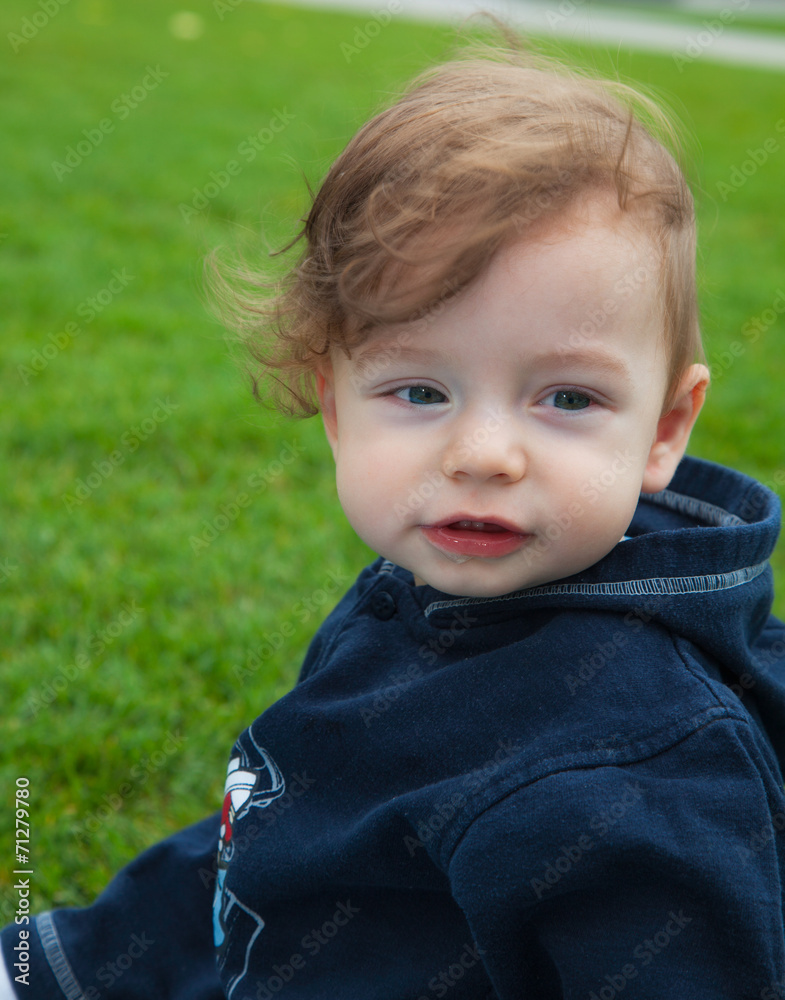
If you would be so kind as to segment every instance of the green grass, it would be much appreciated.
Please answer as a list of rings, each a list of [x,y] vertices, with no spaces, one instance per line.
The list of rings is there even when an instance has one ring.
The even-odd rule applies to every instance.
[[[3,691],[1,840],[9,860],[12,840],[9,792],[17,775],[30,777],[35,908],[87,902],[140,848],[219,807],[227,756],[236,733],[291,687],[310,638],[338,592],[372,556],[347,526],[335,498],[331,460],[318,420],[289,423],[258,407],[232,362],[221,330],[200,302],[200,259],[209,248],[259,234],[274,247],[286,242],[309,205],[303,174],[314,186],[355,129],[412,73],[448,51],[450,30],[395,20],[347,63],[340,48],[367,19],[246,3],[220,19],[211,2],[191,1],[206,30],[194,41],[173,37],[168,23],[179,8],[168,0],[73,0],[15,54],[6,38],[39,8],[26,0],[5,0],[0,17],[3,153],[0,253],[3,481],[0,562]],[[642,82],[670,98],[698,136],[693,173],[699,178],[703,323],[710,355],[718,358],[777,297],[785,248],[782,148],[723,201],[716,186],[771,136],[781,115],[782,76],[695,62],[680,74],[669,57],[585,53],[592,64]],[[718,376],[690,450],[768,480],[785,479],[782,323],[778,322]],[[186,225],[181,209],[277,114],[289,123]],[[70,173],[51,167],[106,118],[112,127]],[[131,110],[121,97],[143,81],[158,66],[160,82]],[[223,513],[237,514],[203,550],[192,545]],[[777,554],[778,614],[785,612],[785,558]],[[236,671],[263,642],[262,666],[247,677]],[[14,896],[6,880],[0,892],[0,923],[9,919]]]
[[[680,7],[675,3],[630,3],[625,0],[617,2],[595,2],[591,0],[568,0],[564,11],[570,11],[570,5],[575,4],[575,10],[584,10],[590,17],[593,10],[625,16],[652,18],[657,21],[694,27],[696,35],[707,28],[724,34],[738,30],[767,33],[785,33],[785,10],[777,10],[768,15],[761,15],[748,8],[743,10],[741,0],[735,3],[731,0],[718,0],[710,11]],[[555,6],[558,13],[560,6],[558,2]]]

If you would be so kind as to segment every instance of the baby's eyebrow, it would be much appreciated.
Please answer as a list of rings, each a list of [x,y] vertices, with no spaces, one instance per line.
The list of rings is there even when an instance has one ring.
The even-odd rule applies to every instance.
[[[445,360],[442,352],[423,347],[411,345],[402,346],[399,342],[394,341],[369,346],[356,355],[355,360],[356,369],[359,374],[371,377],[381,373],[385,367],[399,361],[425,364],[439,362]]]
[[[536,355],[532,358],[532,368],[550,368],[568,365],[590,370],[617,378],[629,385],[633,384],[629,369],[622,359],[600,347],[594,348],[561,348]]]
[[[602,347],[561,347],[536,354],[522,362],[532,371],[551,370],[568,366],[587,370],[616,378],[631,387],[632,379],[629,369],[622,359]],[[397,341],[368,346],[355,357],[356,374],[371,378],[381,374],[386,367],[397,362],[426,364],[444,362],[445,356],[443,352],[414,345],[401,346]]]

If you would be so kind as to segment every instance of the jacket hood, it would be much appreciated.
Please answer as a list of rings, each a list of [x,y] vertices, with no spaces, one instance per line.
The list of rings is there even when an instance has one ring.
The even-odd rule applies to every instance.
[[[776,544],[780,526],[780,503],[776,494],[752,478],[709,461],[684,456],[668,488],[655,494],[642,494],[625,539],[597,563],[578,574],[553,583],[494,598],[454,598],[426,586],[417,589],[423,612],[432,624],[446,623],[461,605],[501,616],[551,607],[576,608],[633,613],[685,637],[718,664],[724,679],[765,726],[781,760],[785,760],[785,626],[770,614],[773,597],[773,576],[768,560]]]

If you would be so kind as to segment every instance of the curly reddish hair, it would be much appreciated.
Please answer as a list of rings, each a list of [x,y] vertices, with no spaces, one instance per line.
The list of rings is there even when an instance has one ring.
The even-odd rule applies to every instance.
[[[621,210],[635,218],[656,251],[669,389],[664,408],[669,409],[681,372],[702,356],[695,277],[695,219],[693,199],[679,164],[676,129],[657,103],[625,84],[595,78],[517,46],[507,32],[507,47],[468,48],[461,56],[421,73],[394,103],[364,124],[333,164],[315,196],[303,228],[284,251],[302,242],[300,257],[282,279],[272,282],[263,269],[244,264],[222,265],[213,254],[208,260],[212,288],[224,323],[237,330],[250,353],[249,369],[257,397],[268,398],[288,415],[316,414],[315,372],[334,348],[351,353],[380,324],[415,322],[477,278],[503,243],[524,238],[540,220],[549,220],[592,193],[612,191]]]

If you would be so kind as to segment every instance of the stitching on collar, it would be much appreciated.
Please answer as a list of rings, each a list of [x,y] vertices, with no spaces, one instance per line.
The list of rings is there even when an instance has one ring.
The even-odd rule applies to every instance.
[[[714,592],[733,588],[752,581],[764,572],[768,566],[768,560],[727,573],[688,577],[667,577],[603,583],[565,584],[544,585],[492,598],[460,598],[453,601],[443,601],[433,602],[425,608],[424,614],[427,618],[435,611],[470,604],[481,604],[552,595],[638,596],[645,595],[670,595]]]
[[[654,494],[642,493],[640,499],[655,505],[662,506],[686,514],[713,526],[736,526],[748,524],[744,520],[720,507],[698,499],[666,489]]]

